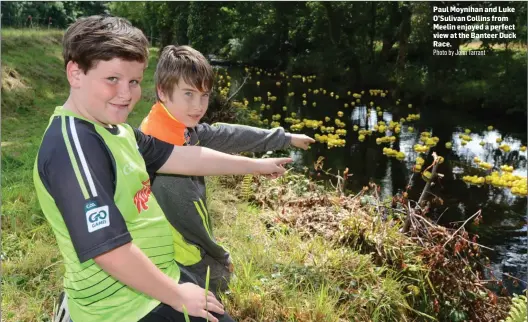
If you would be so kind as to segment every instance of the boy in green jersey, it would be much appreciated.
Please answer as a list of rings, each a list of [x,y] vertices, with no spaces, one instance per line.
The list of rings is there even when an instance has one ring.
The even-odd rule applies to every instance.
[[[150,189],[150,182],[155,173],[194,175],[243,174],[250,173],[279,175],[284,172],[283,164],[291,159],[252,159],[224,154],[203,147],[178,147],[147,135],[125,124],[126,119],[141,95],[140,85],[148,59],[148,42],[143,33],[123,18],[93,16],[80,19],[68,28],[63,38],[63,53],[70,94],[63,106],[57,107],[51,117],[36,158],[33,175],[38,198],[42,209],[55,234],[65,266],[64,285],[72,321],[185,321],[182,312],[185,306],[193,321],[232,321],[213,294],[192,283],[183,283],[173,255],[179,250],[174,247],[171,227]]]

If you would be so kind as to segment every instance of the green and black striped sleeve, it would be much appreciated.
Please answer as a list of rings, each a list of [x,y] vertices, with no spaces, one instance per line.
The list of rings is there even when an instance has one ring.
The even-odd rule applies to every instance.
[[[38,173],[44,186],[55,202],[63,219],[80,262],[86,261],[99,255],[130,242],[132,239],[122,215],[114,202],[115,184],[115,163],[111,154],[104,141],[96,131],[93,124],[70,116],[58,116],[53,119],[44,136],[37,159]]]

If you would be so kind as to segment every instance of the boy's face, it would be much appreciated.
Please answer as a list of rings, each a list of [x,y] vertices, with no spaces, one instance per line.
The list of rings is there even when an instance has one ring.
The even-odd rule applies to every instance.
[[[168,95],[160,90],[157,91],[160,98],[173,117],[182,123],[187,127],[193,127],[197,125],[206,112],[208,108],[210,92],[202,92],[193,86],[188,84],[181,78],[176,86],[175,86],[171,96]]]
[[[99,61],[85,75],[81,70],[75,71],[76,66],[70,67],[74,69],[74,77],[70,77],[70,84],[78,99],[76,105],[83,116],[103,125],[124,123],[128,116],[141,96],[141,89],[140,85],[145,67],[145,63],[134,61],[127,61],[117,58],[107,61]],[[78,65],[71,62],[68,64]]]

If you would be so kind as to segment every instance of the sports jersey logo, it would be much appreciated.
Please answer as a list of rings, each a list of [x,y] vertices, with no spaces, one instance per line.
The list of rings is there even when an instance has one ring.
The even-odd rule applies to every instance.
[[[138,213],[140,213],[144,210],[148,210],[148,206],[147,203],[151,193],[150,181],[148,178],[147,180],[142,182],[143,186],[136,194],[134,197],[134,202],[138,210]]]
[[[126,175],[128,175],[133,172],[136,168],[135,164],[131,162],[127,164],[123,167],[123,173]]]
[[[85,205],[85,212],[87,223],[88,230],[90,233],[109,226],[110,225],[109,210],[108,206],[104,206],[98,207],[96,202],[90,202]]]
[[[94,223],[98,221],[98,220],[102,220],[106,219],[107,215],[107,211],[101,210],[97,212],[95,212],[89,215],[88,220],[92,223]]]

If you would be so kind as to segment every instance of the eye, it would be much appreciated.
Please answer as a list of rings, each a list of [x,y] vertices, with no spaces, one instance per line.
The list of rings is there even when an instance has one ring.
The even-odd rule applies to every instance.
[[[193,93],[189,91],[185,92],[185,95],[189,97],[192,97],[193,95]]]
[[[210,94],[208,93],[206,93],[201,96],[204,98],[209,98]]]
[[[118,79],[117,77],[108,77],[107,80],[111,83],[117,83]]]
[[[134,80],[130,81],[131,86],[132,85],[135,85],[136,86],[140,84],[140,81],[136,80]]]

